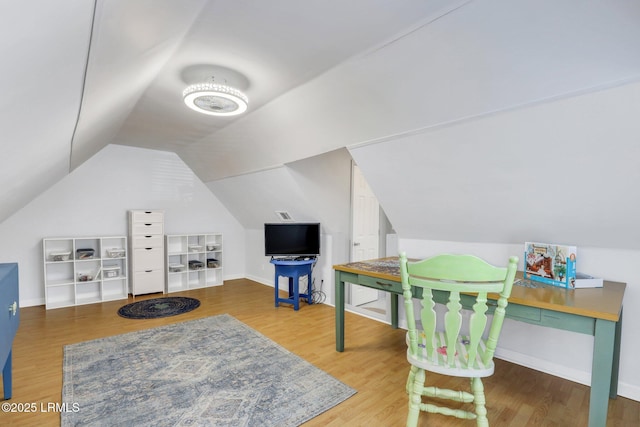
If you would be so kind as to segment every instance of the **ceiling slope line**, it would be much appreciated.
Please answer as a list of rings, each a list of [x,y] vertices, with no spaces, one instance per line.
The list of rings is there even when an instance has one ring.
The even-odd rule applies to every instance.
[[[96,16],[97,0],[94,0],[90,31],[89,34],[87,52],[81,83],[80,94],[80,101],[78,107],[77,115],[71,137],[69,149],[69,173],[71,173],[72,169],[73,150],[76,134],[80,120],[82,108],[84,101],[85,89],[87,78],[92,42]]]
[[[269,166],[262,168],[255,169],[248,171],[226,176],[208,181],[202,181],[206,184],[222,181],[228,179],[240,177],[247,176],[278,169],[284,168],[288,165],[285,163],[278,164]]]
[[[519,110],[543,104],[577,97],[591,93],[602,91],[633,83],[640,82],[640,74],[616,80],[602,84],[566,92],[528,102],[508,106],[481,113],[466,116],[434,124],[381,137],[346,145],[345,148],[349,150],[391,141],[397,139],[417,135],[450,127],[501,114]]]
[[[409,28],[404,31],[393,36],[389,39],[370,48],[348,59],[346,62],[368,57],[376,52],[396,43],[416,32],[449,15],[466,6],[474,0],[461,0],[459,3],[450,5],[446,8],[444,8],[437,12],[432,14],[414,26]]]
[[[98,0],[94,0],[94,7],[90,30],[89,43],[87,51],[87,58],[83,75],[81,87],[81,98],[76,121],[72,135],[71,142],[69,160],[69,172],[83,163],[86,159],[77,164],[79,165],[73,166],[73,151],[74,144],[77,140],[78,129],[82,116],[83,107],[85,104],[85,94],[86,86],[89,75],[92,58],[92,48],[94,40],[94,29],[96,25],[96,20],[100,23],[99,19]],[[161,67],[158,67],[156,72],[136,98],[131,110],[138,104],[141,98],[149,87],[155,82],[160,72],[176,51],[178,51],[183,44],[185,39],[192,29],[194,25],[198,20],[207,0],[201,0],[199,8],[180,35],[178,39],[170,50],[170,54],[167,54]],[[110,144],[128,145],[118,143],[114,135],[112,138],[102,144],[102,148]],[[101,9],[104,9],[104,0],[100,3]],[[122,128],[122,122],[118,127]]]

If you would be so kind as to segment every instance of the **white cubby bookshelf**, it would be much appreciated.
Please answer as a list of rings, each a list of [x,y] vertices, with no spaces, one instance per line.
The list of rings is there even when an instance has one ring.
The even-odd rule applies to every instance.
[[[47,238],[43,239],[43,263],[44,273],[45,303],[47,309],[94,303],[113,300],[126,299],[128,295],[127,268],[127,238],[123,236],[108,236],[106,237],[85,237]]]
[[[167,293],[199,288],[223,285],[223,265],[222,261],[223,241],[221,233],[209,233],[207,234],[170,235],[165,235],[166,263],[166,289]]]

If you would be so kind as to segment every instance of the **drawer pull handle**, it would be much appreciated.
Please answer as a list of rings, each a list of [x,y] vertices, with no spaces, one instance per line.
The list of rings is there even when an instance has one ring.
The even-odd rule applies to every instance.
[[[153,224],[149,223],[146,223],[143,225],[147,226],[151,226]]]
[[[149,273],[153,271],[154,270],[145,270],[146,273]]]
[[[154,248],[145,248],[145,250],[151,250]]]
[[[153,236],[148,235],[150,236],[143,236],[146,238],[150,238]]]
[[[379,286],[383,286],[392,287],[393,285],[389,283],[385,283],[377,281],[376,284],[381,285]]]

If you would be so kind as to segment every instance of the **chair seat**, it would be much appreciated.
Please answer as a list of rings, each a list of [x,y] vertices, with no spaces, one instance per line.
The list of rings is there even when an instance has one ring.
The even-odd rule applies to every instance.
[[[433,338],[433,346],[435,350],[430,358],[428,357],[426,347],[426,337],[425,332],[418,330],[418,343],[419,353],[413,357],[408,349],[407,354],[407,359],[411,365],[415,366],[422,369],[444,375],[473,378],[475,377],[481,378],[491,376],[494,372],[494,363],[491,358],[486,365],[481,359],[486,349],[486,344],[484,340],[480,342],[477,355],[473,367],[467,368],[469,336],[460,335],[456,343],[456,352],[453,366],[449,366],[449,361],[446,352],[446,341],[444,332],[436,332]],[[406,336],[407,344],[409,341],[408,332]]]

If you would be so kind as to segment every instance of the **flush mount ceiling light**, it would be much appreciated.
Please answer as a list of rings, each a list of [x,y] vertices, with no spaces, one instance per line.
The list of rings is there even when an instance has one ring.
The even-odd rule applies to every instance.
[[[183,92],[184,103],[190,108],[200,113],[217,116],[231,116],[244,113],[248,107],[248,97],[241,91],[225,84],[212,82],[210,83],[199,83],[188,86]]]

